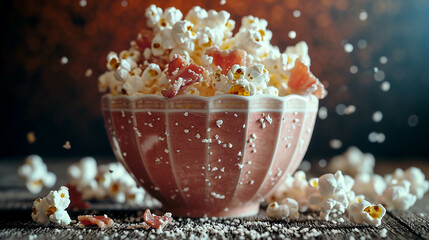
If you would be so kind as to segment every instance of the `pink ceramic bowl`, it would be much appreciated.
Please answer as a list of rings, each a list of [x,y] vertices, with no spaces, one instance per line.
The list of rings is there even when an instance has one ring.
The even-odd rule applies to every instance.
[[[289,173],[293,173],[301,162],[310,141],[318,107],[318,99],[312,95],[305,97],[294,95],[283,97],[276,97],[265,95],[248,97],[233,95],[221,95],[212,97],[186,96],[179,96],[169,99],[160,96],[150,95],[134,97],[103,95],[102,108],[110,142],[116,157],[136,180],[153,196],[162,202],[163,208],[177,216],[199,217],[208,216],[241,216],[257,214],[259,208],[259,204],[282,180]]]

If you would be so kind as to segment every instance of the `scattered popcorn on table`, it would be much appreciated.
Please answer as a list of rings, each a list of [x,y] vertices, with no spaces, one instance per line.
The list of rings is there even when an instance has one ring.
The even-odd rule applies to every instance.
[[[83,200],[102,199],[109,198],[118,203],[127,203],[137,205],[143,204],[146,193],[144,189],[137,186],[136,182],[120,163],[112,163],[101,165],[97,168],[97,164],[94,158],[90,157],[81,158],[81,161],[68,167],[68,173],[71,185],[75,186],[78,191],[82,193]]]
[[[43,199],[39,198],[34,201],[31,215],[33,220],[39,224],[47,226],[51,222],[57,224],[61,226],[66,226],[70,224],[71,220],[66,210],[70,203],[68,189],[68,188],[63,186],[57,191],[52,191],[45,197]]]
[[[273,202],[269,204],[266,210],[266,215],[268,219],[273,220],[284,220],[289,217],[289,210],[288,206],[284,204],[278,205],[278,203],[277,202]]]
[[[416,203],[417,197],[410,193],[410,189],[411,183],[407,180],[403,180],[399,182],[394,178],[389,184],[382,194],[377,198],[377,202],[382,203],[389,211],[394,209],[401,210],[407,210]]]
[[[344,213],[348,207],[349,203],[349,198],[354,198],[354,192],[350,191],[353,185],[353,180],[351,177],[342,175],[341,171],[337,171],[335,175],[331,174],[326,174],[319,177],[317,187],[318,192],[315,192],[309,196],[309,203],[316,206],[320,209],[320,214],[321,218],[325,220],[329,220],[329,216],[331,212]]]
[[[348,210],[348,214],[349,218],[350,221],[356,224],[362,224],[364,223],[375,226],[377,227],[381,225],[381,221],[386,212],[385,208],[380,204],[376,205],[373,205],[369,202],[365,200],[360,201],[360,202],[352,204]]]
[[[331,159],[328,166],[329,170],[333,172],[339,170],[341,170],[344,174],[348,174],[352,176],[355,176],[359,174],[365,173],[369,174],[373,173],[373,169],[375,164],[375,159],[373,155],[369,153],[363,153],[356,147],[353,146],[348,148],[348,150],[341,155],[335,157]]]
[[[271,202],[276,201],[280,202],[286,198],[291,198],[297,201],[300,207],[300,211],[306,211],[307,207],[308,197],[307,197],[309,189],[308,188],[309,184],[306,178],[305,172],[301,171],[297,171],[292,178],[289,174],[282,184],[278,187],[270,198]]]
[[[138,96],[144,94],[152,94],[161,95],[169,98],[185,94],[205,96],[212,96],[220,94],[232,94],[246,96],[265,94],[280,96],[294,94],[307,95],[311,94],[323,99],[327,93],[322,83],[309,71],[310,61],[308,54],[308,45],[304,42],[300,42],[293,46],[289,46],[281,53],[278,47],[271,45],[272,32],[267,29],[268,21],[252,16],[246,16],[241,19],[241,25],[236,34],[232,34],[236,23],[226,11],[205,10],[197,6],[192,8],[184,18],[181,11],[173,7],[164,10],[152,4],[144,11],[148,28],[142,30],[131,44],[130,48],[119,53],[110,52],[107,57],[107,67],[108,71],[99,77],[99,90],[103,92],[109,90],[112,95],[122,94],[132,96]]]
[[[43,161],[41,157],[37,155],[31,155],[26,158],[24,163],[18,170],[19,175],[25,182],[26,187],[31,193],[36,194],[40,192],[43,187],[50,188],[55,184],[56,180],[56,175],[53,173],[48,171],[46,165]]]
[[[417,199],[419,199],[423,198],[424,194],[429,191],[429,181],[425,180],[425,176],[423,172],[418,168],[414,167],[411,167],[404,171],[401,169],[396,169],[394,173],[391,175],[390,174],[385,176],[385,181],[389,184],[395,181],[402,182],[400,181],[406,180],[410,182],[410,193],[414,195],[416,195]]]

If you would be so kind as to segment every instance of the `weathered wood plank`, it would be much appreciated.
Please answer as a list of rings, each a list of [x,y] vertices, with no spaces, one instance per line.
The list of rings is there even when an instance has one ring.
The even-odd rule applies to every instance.
[[[107,214],[117,222],[113,228],[102,231],[94,228],[82,229],[78,228],[75,223],[66,229],[53,226],[41,227],[31,220],[31,206],[35,197],[25,190],[22,183],[15,174],[17,168],[20,163],[0,162],[0,239],[36,239],[64,239],[108,239],[112,238],[123,239],[180,239],[203,238],[230,239],[250,239],[254,238],[275,239],[306,239],[380,239],[384,237],[391,239],[429,239],[429,194],[408,211],[394,211],[387,213],[381,226],[377,228],[363,225],[355,225],[348,221],[346,216],[341,216],[333,221],[323,221],[319,219],[316,212],[309,212],[302,215],[299,221],[268,221],[262,208],[258,216],[233,219],[202,219],[176,218],[174,224],[167,227],[163,233],[157,233],[153,230],[135,229],[126,229],[133,224],[141,222],[142,210],[131,206],[105,202],[93,203],[91,211],[69,211],[71,218],[76,219],[79,214]],[[64,162],[57,162],[53,165],[49,164],[50,168],[60,177],[57,186],[65,183],[65,169],[69,164],[78,159],[72,159]],[[385,236],[381,234],[383,228],[387,230]],[[46,196],[47,190],[39,195]],[[162,214],[159,210],[154,213]]]

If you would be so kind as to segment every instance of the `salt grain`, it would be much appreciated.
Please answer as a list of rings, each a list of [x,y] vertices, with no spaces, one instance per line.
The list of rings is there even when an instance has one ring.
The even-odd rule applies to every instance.
[[[294,31],[289,31],[288,36],[290,39],[295,39],[296,37],[296,32]]]
[[[361,11],[359,15],[359,17],[360,21],[364,21],[367,20],[368,15],[366,11]]]
[[[380,85],[380,89],[385,92],[389,91],[390,89],[390,82],[385,81]]]
[[[353,50],[353,45],[349,43],[346,43],[344,46],[344,51],[348,53],[351,53]]]
[[[293,16],[296,18],[300,17],[301,15],[301,11],[299,10],[294,10],[293,12]]]
[[[327,118],[328,114],[327,108],[323,106],[321,107],[320,108],[318,114],[319,118],[323,120]]]
[[[342,147],[342,143],[341,140],[337,139],[333,139],[329,141],[331,142],[329,143],[331,148],[334,149],[338,149]]]
[[[60,61],[61,64],[64,65],[68,63],[68,58],[64,56],[63,56]]]
[[[382,120],[383,116],[382,112],[378,111],[374,112],[372,116],[372,120],[375,122],[380,122]]]

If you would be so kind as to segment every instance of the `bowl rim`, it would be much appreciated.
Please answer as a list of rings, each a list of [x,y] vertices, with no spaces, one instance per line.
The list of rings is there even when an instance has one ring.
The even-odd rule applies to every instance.
[[[263,94],[250,96],[243,96],[232,94],[224,94],[216,95],[208,97],[195,95],[179,95],[172,98],[166,98],[166,97],[154,94],[147,94],[134,96],[122,95],[113,95],[110,93],[106,93],[102,95],[101,99],[116,100],[122,99],[126,99],[130,101],[134,101],[146,98],[154,98],[168,102],[182,99],[192,99],[206,101],[211,101],[220,100],[223,98],[235,98],[238,100],[253,100],[261,98],[266,98],[264,99],[270,98],[274,100],[284,101],[285,102],[290,99],[297,98],[306,101],[320,101],[317,97],[312,94],[306,96],[295,94],[291,94],[284,96],[276,96],[267,94]]]

